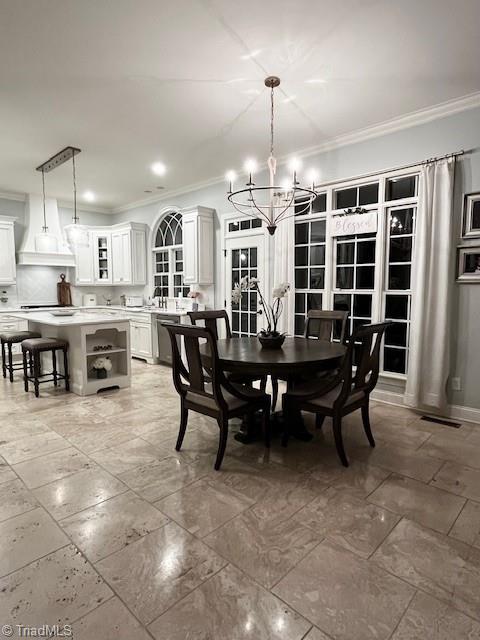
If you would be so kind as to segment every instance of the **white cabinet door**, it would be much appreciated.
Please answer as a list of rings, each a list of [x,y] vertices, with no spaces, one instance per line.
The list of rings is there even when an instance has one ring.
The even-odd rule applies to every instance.
[[[75,282],[78,285],[86,285],[94,283],[94,270],[92,237],[90,231],[85,231],[73,246],[76,261]]]
[[[133,277],[132,284],[137,285],[145,285],[147,280],[147,269],[146,246],[146,232],[143,228],[142,230],[133,230],[132,235],[132,239],[133,257],[132,261],[133,273]]]
[[[196,284],[198,281],[198,266],[197,253],[198,249],[197,240],[197,218],[189,215],[190,216],[183,216],[182,224],[183,244],[184,276],[184,284]]]
[[[131,238],[131,234],[129,230],[121,230],[112,233],[112,256],[113,278],[113,284],[119,285],[124,284],[132,284],[132,261]]]
[[[152,356],[152,340],[151,325],[142,323],[130,322],[131,330],[131,353],[140,357],[151,358]]]
[[[202,207],[194,207],[196,208],[184,211],[182,216],[183,238],[184,283],[205,285],[212,284],[214,280],[213,258],[214,254],[214,243],[213,210]]]
[[[15,247],[14,236],[14,222],[4,222],[0,221],[0,284],[5,285],[10,285],[15,284],[16,280]]]

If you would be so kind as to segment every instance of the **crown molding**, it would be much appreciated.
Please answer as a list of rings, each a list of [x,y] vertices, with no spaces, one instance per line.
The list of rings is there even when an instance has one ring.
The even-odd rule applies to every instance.
[[[114,214],[113,208],[109,207],[101,207],[90,204],[81,203],[79,206],[77,203],[77,211],[81,212],[81,211],[98,213],[109,214]],[[25,202],[27,198],[27,193],[9,192],[0,191],[0,199],[4,199],[16,201]],[[62,208],[73,209],[73,205],[71,201],[57,200],[57,206]]]
[[[458,98],[454,99],[376,124],[366,128],[350,132],[330,139],[318,145],[303,149],[294,154],[298,157],[305,158],[381,136],[453,115],[460,112],[480,107],[480,91]],[[192,192],[224,182],[224,176],[218,176],[207,180],[191,184],[181,188],[163,192],[161,196],[153,196],[113,208],[112,212],[116,214],[151,204],[159,203],[177,196]],[[287,162],[291,154],[277,158],[279,164]],[[267,168],[266,163],[259,167],[261,171]]]
[[[480,107],[480,91],[471,94],[412,112],[405,115],[329,139],[320,144],[300,150],[294,154],[298,157],[305,158],[330,151],[338,148],[354,144],[409,128],[453,115],[460,112]],[[82,211],[106,214],[117,214],[141,207],[170,200],[175,197],[220,184],[225,181],[224,176],[222,175],[175,189],[165,191],[160,195],[155,195],[114,207],[101,207],[83,203],[77,207],[78,211]],[[0,192],[0,198],[25,202],[26,194],[15,192]],[[73,209],[71,202],[58,200],[58,207]],[[291,154],[278,157],[279,165],[287,162]],[[259,167],[261,171],[267,168],[266,163]]]
[[[468,110],[480,107],[480,91],[460,98],[450,100],[440,104],[415,111],[368,127],[335,137],[321,144],[303,150],[296,154],[300,157],[306,157],[345,146],[358,143],[369,139],[379,137],[446,117]],[[279,161],[286,161],[288,156],[283,156]]]
[[[97,206],[93,204],[83,203],[77,203],[77,212],[89,212],[105,214],[113,214],[114,212],[113,207],[105,207]],[[57,206],[65,209],[69,209],[73,210],[73,204],[71,201],[57,200]]]
[[[112,209],[112,213],[116,214],[151,204],[159,203],[177,196],[196,191],[211,186],[213,186],[225,181],[224,177],[217,176],[206,180],[195,183],[193,183],[181,188],[165,191],[160,195],[156,195],[115,207]]]
[[[5,199],[9,200],[25,202],[26,198],[26,194],[24,193],[12,192],[8,192],[0,191],[0,199]]]

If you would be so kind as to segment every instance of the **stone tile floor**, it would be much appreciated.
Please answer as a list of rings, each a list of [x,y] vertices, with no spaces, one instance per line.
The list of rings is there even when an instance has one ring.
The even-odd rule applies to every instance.
[[[212,471],[218,436],[215,422],[192,414],[182,453],[174,450],[178,424],[178,400],[172,388],[170,370],[133,362],[133,388],[86,398],[44,388],[40,400],[24,393],[21,382],[0,381],[0,625],[12,625],[13,637],[23,637],[17,626],[71,625],[75,640],[235,640],[239,639],[324,640],[471,640],[480,638],[480,426],[465,423],[459,430],[422,421],[410,410],[373,403],[370,413],[377,449],[369,448],[357,414],[345,420],[345,442],[352,466],[345,470],[337,461],[328,419],[320,432],[307,416],[307,426],[316,434],[312,443],[293,441],[283,450],[275,439],[269,453],[260,445],[243,446],[230,438],[222,471]]]

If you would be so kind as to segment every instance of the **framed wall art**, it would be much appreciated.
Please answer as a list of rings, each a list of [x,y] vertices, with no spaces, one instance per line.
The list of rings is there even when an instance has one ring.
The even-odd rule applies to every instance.
[[[480,237],[480,192],[465,195],[463,219],[463,237],[465,238]]]
[[[476,245],[462,246],[457,247],[457,281],[461,283],[480,283],[480,244]]]

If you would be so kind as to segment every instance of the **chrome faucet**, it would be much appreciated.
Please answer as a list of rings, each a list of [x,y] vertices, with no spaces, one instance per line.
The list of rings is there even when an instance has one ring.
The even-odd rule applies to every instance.
[[[163,294],[163,290],[158,286],[157,285],[154,289],[152,298],[159,297],[160,297],[160,302],[159,307],[161,308],[165,308],[165,300]]]

